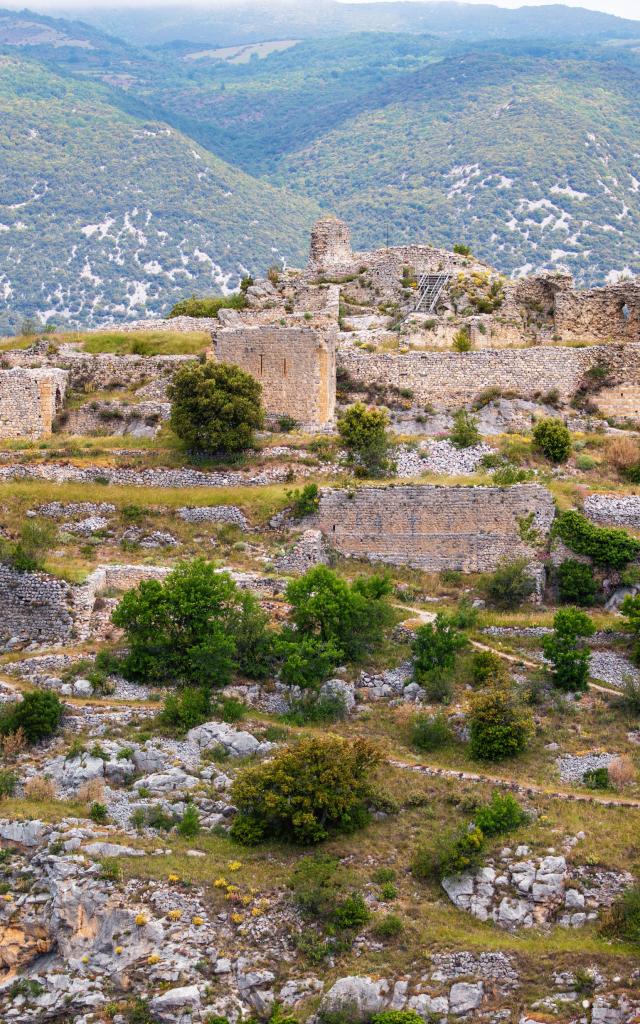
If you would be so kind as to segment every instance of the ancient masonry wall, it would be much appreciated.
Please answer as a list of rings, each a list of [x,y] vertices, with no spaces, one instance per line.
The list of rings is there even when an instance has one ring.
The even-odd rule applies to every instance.
[[[547,536],[555,514],[554,502],[550,492],[538,485],[519,485],[508,488],[422,485],[409,486],[361,487],[355,491],[327,490],[322,493],[318,513],[309,521],[309,525],[321,530],[329,546],[343,555],[398,565],[408,565],[430,572],[452,569],[467,572],[481,572],[493,570],[501,559],[523,556],[533,560],[536,553],[521,540],[520,521],[531,522],[542,540]]]
[[[335,358],[336,328],[298,327],[247,327],[229,328],[213,333],[214,356],[221,362],[234,363],[253,375],[263,384],[263,402],[267,413],[274,415],[289,415],[300,424],[309,427],[327,426],[333,420],[335,409]]]
[[[565,290],[559,291],[555,297],[555,330],[563,340],[589,340],[626,339],[630,341],[640,341],[640,285],[631,281],[601,288],[583,291]]]
[[[73,588],[65,581],[37,572],[20,572],[6,565],[0,565],[0,604],[2,615],[0,625],[0,636],[4,641],[16,637],[43,642],[61,642],[70,638],[73,630]]]
[[[506,349],[463,353],[445,352],[411,352],[399,355],[367,353],[353,350],[339,350],[338,369],[346,372],[351,379],[365,386],[383,382],[386,386],[412,390],[416,403],[429,403],[440,409],[455,407],[471,401],[485,390],[495,387],[529,399],[556,389],[563,401],[571,400],[589,367],[602,363],[609,367],[611,378],[621,383],[593,394],[593,399],[606,416],[640,416],[640,344],[611,345],[579,348],[539,347],[512,350]]]
[[[51,433],[53,421],[57,412],[62,406],[66,391],[68,374],[64,370],[49,368],[37,369],[13,369],[0,371],[0,438],[23,438],[38,439]]]
[[[82,353],[66,353],[45,357],[14,350],[3,355],[15,367],[32,367],[46,363],[50,367],[59,367],[68,372],[68,386],[78,390],[111,390],[117,388],[134,389],[148,382],[163,379],[169,380],[179,367],[194,360],[195,356],[119,356],[108,354],[89,355]],[[51,372],[50,368],[37,370],[40,373]]]

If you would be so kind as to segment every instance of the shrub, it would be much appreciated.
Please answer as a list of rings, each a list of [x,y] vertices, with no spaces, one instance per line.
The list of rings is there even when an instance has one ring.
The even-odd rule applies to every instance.
[[[600,768],[590,769],[584,772],[582,779],[584,786],[593,790],[606,790],[611,789],[608,768],[606,767],[598,767]]]
[[[426,677],[445,674],[454,668],[458,652],[467,645],[467,637],[453,625],[452,618],[443,613],[438,613],[434,622],[421,625],[416,632],[412,647],[415,658],[414,674],[416,681],[422,684]]]
[[[392,883],[388,882],[381,886],[379,897],[381,901],[391,901],[397,899],[398,892],[395,886]]]
[[[386,1010],[374,1015],[371,1019],[372,1024],[424,1024],[424,1018],[414,1010]]]
[[[628,674],[624,678],[622,695],[620,703],[625,710],[634,717],[640,716],[640,679]]]
[[[112,621],[125,631],[128,652],[122,664],[123,674],[133,680],[155,683],[167,681],[206,686],[222,686],[229,681],[234,669],[241,669],[246,675],[258,670],[269,646],[265,618],[259,611],[254,598],[239,589],[228,574],[219,572],[202,558],[179,563],[163,581],[145,580],[124,595],[112,616]]]
[[[554,630],[552,634],[544,637],[542,646],[545,657],[552,663],[552,678],[555,686],[564,691],[573,692],[585,691],[588,687],[590,652],[581,640],[594,634],[595,628],[591,619],[583,612],[574,608],[566,608],[558,611],[554,618]]]
[[[304,689],[317,686],[328,678],[333,670],[340,663],[342,651],[331,641],[324,641],[312,636],[299,636],[295,631],[285,629],[277,639],[275,649],[281,660],[280,675],[281,681],[287,685],[300,687]]]
[[[43,690],[35,690],[24,694],[23,699],[11,705],[0,714],[0,734],[7,735],[22,730],[27,742],[32,744],[48,738],[55,734],[60,724],[63,714],[63,704],[57,694]]]
[[[17,787],[18,777],[15,772],[7,769],[0,769],[0,799],[13,796]]]
[[[200,830],[200,818],[198,810],[194,804],[189,803],[185,810],[182,818],[177,827],[178,833],[185,838],[192,838],[199,834]]]
[[[471,256],[471,249],[468,245],[461,243],[455,243],[453,247],[453,253],[464,256]]]
[[[640,595],[627,595],[620,606],[620,612],[628,621],[628,627],[632,633],[634,638],[634,657],[636,662],[640,662]],[[635,703],[631,681],[629,684],[629,691],[631,698],[631,706]],[[625,684],[625,693],[628,688]],[[640,696],[638,702],[640,705]]]
[[[347,707],[344,697],[339,693],[328,694],[307,693],[297,701],[291,703],[289,711],[285,716],[286,721],[299,726],[311,724],[331,724],[343,720],[347,717]]]
[[[267,762],[245,768],[237,777],[232,786],[230,797],[239,810],[231,831],[235,838],[245,841],[251,836],[254,843],[268,837],[305,844],[320,842],[333,833],[350,832],[364,825],[368,821],[367,803],[372,794],[370,776],[381,760],[375,746],[360,738],[350,742],[333,736],[303,738],[298,744],[281,749]]]
[[[492,793],[491,800],[479,808],[475,815],[475,823],[486,837],[500,835],[515,830],[528,820],[528,816],[515,798],[510,793],[502,794],[497,790]]]
[[[206,690],[187,687],[176,694],[168,694],[158,717],[161,724],[179,732],[185,732],[207,721],[211,715],[211,704],[209,694]]]
[[[570,432],[564,423],[559,419],[550,417],[539,420],[535,425],[532,432],[535,445],[549,461],[556,464],[566,462],[571,452],[572,445]]]
[[[607,462],[614,466],[623,477],[627,477],[629,473],[634,471],[640,462],[640,446],[636,438],[625,435],[620,435],[608,440],[605,451]]]
[[[420,714],[414,718],[411,728],[411,743],[417,750],[429,752],[446,745],[452,740],[452,733],[445,715],[441,714],[434,715]]]
[[[498,654],[490,651],[476,651],[472,656],[470,666],[471,684],[475,687],[479,687],[491,682],[506,679],[507,672],[504,661]]]
[[[392,610],[387,599],[392,589],[389,579],[384,576],[358,577],[350,584],[324,565],[318,565],[287,585],[286,598],[291,606],[291,617],[300,637],[312,637],[324,644],[332,644],[348,659],[355,660],[376,646],[382,639],[384,627],[392,621]]]
[[[90,804],[97,803],[103,803],[105,796],[105,789],[103,780],[100,778],[92,778],[82,783],[77,792],[77,799],[82,803],[86,803]]]
[[[372,930],[375,937],[382,940],[394,938],[401,934],[404,928],[402,920],[397,914],[388,914],[377,920]]]
[[[41,802],[49,802],[57,799],[57,793],[55,784],[53,780],[45,777],[35,776],[26,782],[24,788],[24,795],[26,799]]]
[[[362,896],[360,893],[351,893],[336,906],[332,916],[332,920],[335,927],[341,930],[356,929],[369,921],[370,915]]]
[[[622,569],[640,554],[640,541],[630,536],[623,528],[598,527],[575,510],[569,510],[560,514],[556,519],[554,525],[554,533],[574,552],[589,556],[598,565],[618,569]]]
[[[227,296],[209,297],[197,297],[193,295],[180,301],[174,305],[168,314],[169,318],[184,316],[200,318],[217,318],[220,309],[228,308],[240,310],[246,307],[245,288],[239,293],[235,293]]]
[[[332,912],[345,880],[344,873],[337,858],[326,854],[317,853],[312,856],[303,857],[297,863],[289,883],[297,906],[305,917],[319,921],[328,920]]]
[[[387,432],[388,414],[385,409],[368,408],[360,401],[353,405],[338,419],[337,426],[338,432],[347,452],[349,460],[354,467],[357,474],[365,476],[378,477],[387,475],[392,470],[392,464],[389,458],[389,440]]]
[[[511,463],[507,463],[496,468],[492,474],[492,480],[495,485],[502,487],[509,486],[526,481],[531,477],[531,471],[516,466]]]
[[[463,327],[454,334],[453,341],[453,350],[460,352],[466,352],[471,350],[472,346],[471,338],[467,328]]]
[[[412,861],[412,873],[419,878],[440,880],[446,877],[465,873],[474,869],[479,865],[483,850],[484,838],[480,829],[472,825],[472,828],[463,827],[453,831],[439,834],[433,847],[418,846]]]
[[[528,563],[525,557],[512,560],[505,560],[501,561],[495,571],[484,580],[483,587],[487,600],[496,608],[508,610],[517,608],[535,592],[535,581],[528,571]]]
[[[94,823],[101,824],[105,823],[108,819],[108,810],[106,805],[95,801],[90,807],[89,816]]]
[[[602,930],[606,936],[635,945],[640,945],[640,883],[625,891],[613,904],[604,922]]]
[[[13,543],[3,540],[0,549],[2,559],[18,570],[25,572],[37,570],[42,568],[46,558],[57,541],[57,527],[47,520],[27,519],[21,526],[18,540]]]
[[[320,494],[318,486],[314,482],[304,486],[301,490],[287,491],[287,497],[292,503],[291,513],[294,518],[299,519],[312,515],[318,510],[320,499]]]
[[[226,456],[238,453],[252,446],[254,442],[254,432],[263,427],[264,417],[261,401],[262,388],[258,381],[239,367],[209,360],[204,363],[188,363],[177,371],[166,391],[171,402],[171,427],[189,450]]]
[[[558,569],[558,587],[560,601],[565,604],[571,604],[585,607],[592,606],[595,602],[598,590],[598,585],[590,565],[573,559],[567,559],[561,563]]]
[[[453,427],[449,436],[450,442],[456,447],[461,449],[476,446],[480,441],[480,435],[478,429],[478,419],[464,409],[459,409],[453,416]]]
[[[635,782],[637,774],[634,764],[627,755],[620,755],[608,764],[608,768],[609,782],[618,790],[623,790]]]
[[[533,731],[533,724],[531,714],[519,697],[512,686],[505,684],[498,684],[481,691],[471,699],[468,719],[470,739],[469,744],[471,756],[476,759],[486,761],[497,761],[516,756],[524,750]]]

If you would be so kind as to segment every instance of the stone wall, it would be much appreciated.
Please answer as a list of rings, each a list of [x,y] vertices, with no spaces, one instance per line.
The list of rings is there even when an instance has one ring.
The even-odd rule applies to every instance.
[[[44,357],[27,351],[12,350],[2,355],[13,367],[30,367],[39,366],[58,367],[68,371],[68,386],[78,391],[93,390],[110,390],[120,388],[131,390],[153,380],[170,379],[178,368],[198,357],[187,355],[164,355],[154,356],[99,354],[94,355],[78,352],[62,352]]]
[[[605,287],[582,291],[564,290],[558,291],[555,297],[555,330],[562,340],[619,340],[640,341],[640,285],[633,280]]]
[[[43,642],[63,642],[73,635],[73,588],[64,581],[39,572],[20,572],[8,566],[0,564],[0,606],[2,610],[0,625],[0,636],[4,641],[16,637]]]
[[[66,391],[68,374],[64,370],[49,368],[0,370],[0,438],[23,438],[38,439],[51,433],[53,421],[57,411],[62,407]]]
[[[501,559],[522,556],[533,560],[535,553],[520,538],[519,520],[533,513],[532,524],[545,539],[556,512],[551,494],[540,485],[526,484],[508,488],[422,485],[362,487],[355,491],[327,490],[322,493],[318,513],[309,520],[309,525],[321,530],[329,546],[343,555],[399,565],[408,565],[430,572],[452,569],[467,572],[481,572],[493,570]]]
[[[401,355],[368,353],[355,350],[339,350],[337,359],[338,368],[363,387],[379,383],[392,387],[412,390],[416,404],[429,403],[438,409],[457,407],[471,401],[483,391],[494,388],[512,392],[524,398],[534,398],[556,389],[564,402],[569,401],[576,391],[588,368],[603,362],[610,368],[612,380],[619,380],[624,383],[593,394],[593,399],[605,414],[616,415],[620,409],[632,407],[640,387],[640,345],[625,344],[574,348],[540,346],[523,349],[504,349],[462,353],[450,352],[409,352]]]
[[[213,333],[214,355],[219,361],[238,365],[258,379],[263,387],[263,402],[267,413],[276,416],[288,415],[306,428],[328,426],[333,420],[335,408],[335,356],[336,328],[274,326],[230,328]]]

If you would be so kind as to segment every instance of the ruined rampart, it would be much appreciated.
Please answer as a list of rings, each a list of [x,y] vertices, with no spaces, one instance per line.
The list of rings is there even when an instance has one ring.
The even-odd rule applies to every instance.
[[[0,371],[0,438],[22,438],[37,439],[51,434],[53,421],[57,412],[63,404],[67,386],[67,373],[61,369],[49,368],[27,369],[16,368]]]
[[[408,565],[430,572],[452,569],[467,572],[492,571],[501,559],[521,556],[534,560],[535,552],[521,539],[521,528],[528,525],[539,532],[542,541],[547,535],[556,512],[551,494],[540,485],[519,485],[508,488],[489,487],[414,485],[361,487],[355,491],[327,490],[322,493],[319,509],[309,524],[322,531],[329,545],[343,555],[398,565]]]
[[[73,630],[73,589],[67,582],[40,572],[21,572],[0,563],[0,606],[2,610],[0,625],[0,638],[5,641],[12,638],[18,638],[41,642],[61,642],[71,638]]]
[[[386,387],[412,391],[416,404],[430,404],[439,409],[457,407],[469,402],[488,389],[497,389],[526,398],[536,398],[554,390],[565,403],[572,398],[590,368],[599,365],[607,366],[612,385],[593,394],[593,399],[605,415],[640,416],[640,345],[623,344],[578,348],[538,346],[524,349],[506,349],[465,352],[410,352],[398,355],[346,350],[338,351],[338,368],[346,377],[345,383],[348,390],[350,380],[363,389],[382,384]]]

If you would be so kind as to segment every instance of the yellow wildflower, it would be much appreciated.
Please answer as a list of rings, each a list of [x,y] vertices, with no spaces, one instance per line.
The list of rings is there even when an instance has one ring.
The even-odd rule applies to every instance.
[[[172,873],[168,875],[168,881],[172,883],[175,883],[180,881],[180,877],[178,874]]]
[[[173,909],[168,912],[167,916],[170,920],[174,921],[178,921],[182,915],[182,911],[179,909]]]
[[[228,862],[228,869],[234,872],[239,870],[242,866],[242,862],[235,860],[237,861],[232,861]]]
[[[262,915],[263,911],[257,906],[254,906],[251,911],[251,915],[254,917],[258,917]]]
[[[153,953],[148,956],[147,961],[148,964],[153,965],[160,961],[160,957],[157,953]]]
[[[116,946],[114,951],[116,955],[120,955],[123,951],[123,947],[121,946]]]
[[[7,902],[11,902],[13,900],[13,896],[9,893],[7,893],[2,896],[3,900]]]
[[[243,906],[248,906],[251,902],[251,896],[247,895],[245,895],[241,897],[241,901]]]
[[[236,912],[231,915],[231,919],[234,923],[238,924],[242,923],[243,919],[243,915],[237,912]]]
[[[147,917],[142,913],[138,913],[135,918],[135,923],[139,928],[147,924]]]
[[[193,925],[198,927],[204,924],[204,920],[205,919],[200,916],[197,915],[192,918],[192,923]]]
[[[218,877],[214,882],[214,887],[219,888],[226,888],[228,884],[224,877]]]

